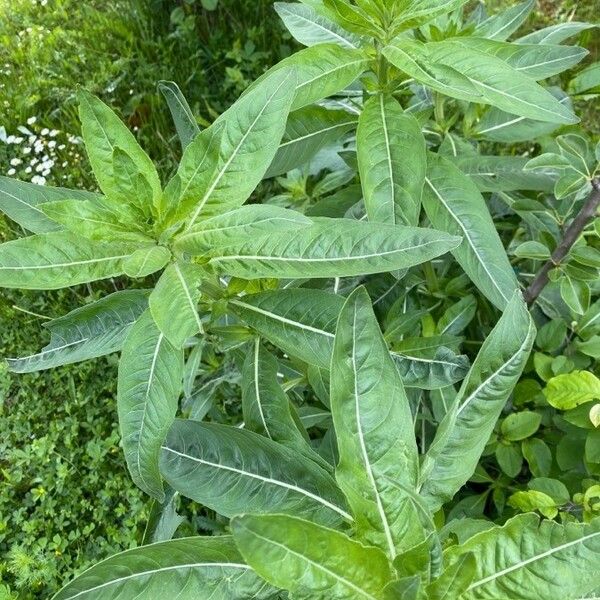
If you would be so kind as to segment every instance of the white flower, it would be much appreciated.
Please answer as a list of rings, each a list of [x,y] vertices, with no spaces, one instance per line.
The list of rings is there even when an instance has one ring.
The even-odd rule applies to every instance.
[[[22,152],[23,152],[24,155],[27,155],[31,153],[31,147],[25,147]]]
[[[13,168],[12,168],[8,170],[7,173],[8,176],[11,176],[16,174],[16,170]]]
[[[14,141],[15,140],[15,136],[13,135],[9,135],[6,139],[6,143],[8,144],[12,144]]]
[[[22,160],[17,158],[14,158],[10,160],[10,164],[13,166],[17,166],[21,164],[22,162]]]
[[[50,131],[49,134],[50,137],[54,137],[59,134],[59,130],[54,129]]]
[[[25,174],[26,172],[28,174],[32,172],[32,168],[29,166],[25,169]]]
[[[61,144],[58,146],[58,150],[64,150],[66,146],[64,145],[66,144]]]
[[[14,141],[15,144],[21,144],[24,140],[24,138],[22,137],[16,137]]]
[[[28,118],[26,122],[27,122],[28,125],[32,125],[36,122],[37,118],[36,116],[31,116],[33,117]]]
[[[40,133],[41,133],[42,136],[45,136],[49,134],[50,130],[47,128],[43,128]]]
[[[46,179],[44,177],[37,175],[35,175],[31,180],[32,183],[40,185],[44,185],[46,183]]]

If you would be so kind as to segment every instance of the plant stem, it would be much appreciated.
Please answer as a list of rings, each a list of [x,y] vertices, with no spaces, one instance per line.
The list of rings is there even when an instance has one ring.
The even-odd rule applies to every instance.
[[[552,254],[550,258],[544,265],[540,271],[524,293],[525,300],[530,306],[534,303],[549,281],[549,272],[554,268],[559,266],[590,221],[595,217],[597,211],[600,206],[600,179],[592,180],[593,190],[578,214],[565,231],[563,238]]]

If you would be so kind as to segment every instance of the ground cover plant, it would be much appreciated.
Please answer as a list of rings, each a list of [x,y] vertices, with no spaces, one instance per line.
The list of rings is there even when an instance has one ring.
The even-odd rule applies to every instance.
[[[307,47],[269,69],[208,127],[201,129],[175,83],[161,84],[181,142],[182,157],[176,172],[163,183],[152,161],[117,115],[94,95],[78,91],[82,136],[101,193],[41,187],[7,178],[0,179],[1,209],[32,235],[0,245],[0,286],[47,291],[119,276],[124,287],[47,324],[51,343],[35,355],[8,360],[13,372],[35,372],[120,351],[117,402],[123,450],[132,480],[155,501],[143,546],[107,559],[69,583],[56,598],[114,598],[166,592],[186,597],[404,598],[582,598],[597,592],[600,529],[598,498],[598,381],[593,372],[598,336],[597,279],[598,150],[579,125],[569,97],[556,77],[586,58],[586,50],[563,42],[593,25],[569,22],[533,32],[509,42],[534,6],[524,1],[497,14],[465,10],[463,2],[309,1],[274,5],[290,33]],[[177,496],[186,496],[213,513],[213,529],[226,535],[174,538],[181,520],[175,511]],[[263,179],[274,178],[283,191],[257,204],[251,194]],[[241,402],[219,405],[219,388],[239,382]],[[585,84],[570,84],[594,97],[593,67]],[[522,153],[502,154],[502,144],[530,144]],[[509,398],[513,411],[499,420]]]

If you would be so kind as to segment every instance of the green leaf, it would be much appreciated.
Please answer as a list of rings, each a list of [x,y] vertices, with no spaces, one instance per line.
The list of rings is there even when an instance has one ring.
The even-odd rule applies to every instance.
[[[187,226],[188,231],[199,218],[204,218],[236,208],[245,202],[263,177],[277,150],[285,129],[285,125],[294,93],[297,74],[295,69],[281,68],[264,78],[237,101],[214,122],[215,129],[223,127],[218,164],[216,169],[207,180],[202,174],[202,193],[198,195]],[[190,162],[194,163],[195,152],[190,154]]]
[[[366,290],[361,287],[351,294],[342,308],[336,330],[331,366],[331,409],[338,443],[339,461],[336,470],[336,478],[356,518],[357,534],[368,543],[384,548],[391,559],[399,552],[415,544],[406,534],[410,529],[409,513],[412,506],[409,496],[402,493],[401,489],[415,490],[418,477],[419,463],[411,410],[400,378],[382,336]]]
[[[342,533],[298,518],[283,515],[247,516],[233,518],[232,527],[235,541],[243,556],[256,572],[273,585],[289,591],[296,600],[338,599],[353,600],[363,599],[374,600],[383,599],[383,588],[392,578],[391,567],[381,550],[363,545],[350,539]]]
[[[147,290],[126,290],[114,293],[90,304],[78,308],[65,315],[43,324],[50,332],[50,343],[38,353],[23,358],[7,359],[9,369],[14,372],[25,373],[43,370],[67,364],[71,364],[109,354],[120,350],[125,339],[133,324],[146,308],[148,294]]]
[[[518,283],[494,224],[483,198],[473,183],[454,165],[447,159],[438,155],[428,154],[428,174],[423,196],[423,206],[433,226],[452,234],[463,236],[462,243],[451,252],[473,282],[485,296],[499,308],[503,308],[518,288]]]
[[[357,153],[366,210],[370,221],[392,224],[417,225],[419,221],[422,191],[426,173],[427,158],[424,138],[418,121],[411,115],[405,114],[401,106],[393,97],[380,94],[369,99],[365,104],[359,120],[357,135]]]
[[[284,446],[253,432],[230,426],[192,421],[176,420],[162,448],[161,471],[169,485],[184,495],[229,518],[242,513],[268,513],[274,511],[302,516],[326,524],[334,523],[343,518],[351,521],[351,517],[344,509],[343,496],[328,473],[311,460]]]
[[[445,569],[439,577],[431,582],[427,587],[427,596],[428,600],[454,600],[461,597],[461,595],[468,587],[474,578],[476,570],[476,556],[472,553],[464,553],[451,565]]]
[[[182,538],[135,548],[115,555],[97,564],[85,571],[54,596],[52,600],[116,600],[124,598],[143,597],[151,598],[166,597],[177,597],[181,600],[196,600],[200,589],[203,597],[213,600],[226,600],[248,598],[266,599],[273,593],[244,561],[234,544],[231,536]]]
[[[0,287],[47,290],[62,288],[116,276],[123,273],[123,261],[137,249],[131,243],[115,242],[108,243],[94,242],[67,231],[58,231],[45,234],[31,236],[0,244]]]
[[[124,261],[123,266],[124,273],[128,276],[134,278],[144,278],[164,268],[171,258],[171,254],[167,247],[154,245],[137,250],[129,257]]]
[[[174,262],[165,269],[149,298],[150,310],[155,323],[161,332],[175,348],[182,348],[186,340],[197,333],[204,331],[198,311],[197,304],[200,296],[199,285],[203,271],[199,266],[188,263]]]
[[[503,445],[505,444],[497,444],[495,452],[496,459],[502,471],[510,478],[515,479],[521,471],[523,463],[523,456],[519,445],[513,444]]]
[[[158,89],[165,98],[173,119],[183,151],[201,131],[186,100],[176,83],[172,81],[159,81],[158,85]]]
[[[511,7],[497,14],[491,16],[486,19],[475,28],[474,35],[497,40],[505,40],[512,34],[525,22],[535,5],[535,0],[527,0]]]
[[[176,415],[183,374],[183,352],[173,347],[155,325],[149,310],[141,315],[130,331],[124,344],[119,365],[117,397],[120,430],[126,461],[133,480],[142,490],[162,502],[164,495],[158,464],[161,445]]]
[[[575,76],[569,83],[569,91],[573,94],[582,94],[588,92],[597,91],[597,88],[600,88],[600,62],[596,62],[590,65],[589,65]]]
[[[526,241],[519,245],[514,251],[514,255],[520,258],[528,258],[536,260],[545,260],[549,259],[551,254],[549,249],[542,243],[534,241]]]
[[[343,90],[356,80],[369,66],[369,57],[361,50],[343,48],[336,44],[326,43],[306,48],[297,52],[280,62],[252,84],[249,89],[253,90],[255,86],[260,85],[264,78],[282,69],[290,68],[296,70],[297,80],[295,95],[291,109],[293,111],[317,102]]]
[[[569,308],[575,313],[579,315],[583,315],[589,307],[590,303],[590,289],[587,283],[583,281],[573,279],[565,274],[561,277],[560,288],[560,293],[562,298]]]
[[[356,116],[342,110],[331,110],[318,106],[308,106],[290,113],[287,123],[285,133],[273,161],[267,171],[264,177],[272,177],[286,173],[309,162],[320,150],[331,144],[340,140],[344,134],[355,128],[357,121]]]
[[[311,225],[283,231],[273,228],[271,232],[259,234],[252,238],[243,237],[227,246],[220,246],[209,252],[209,265],[219,272],[246,279],[269,278],[315,278],[344,277],[404,269],[434,258],[456,247],[460,238],[433,230],[374,223],[367,223],[346,219],[332,219],[317,217]],[[193,253],[195,246],[193,237],[182,237],[177,244],[178,249]]]
[[[274,8],[290,33],[298,42],[306,46],[311,46],[323,43],[333,43],[345,48],[357,49],[363,44],[361,37],[345,30],[310,6],[298,3],[274,2]]]
[[[580,598],[597,587],[600,569],[597,557],[600,550],[600,520],[590,524],[570,523],[562,525],[553,521],[541,520],[531,513],[512,518],[502,527],[495,527],[472,537],[462,545],[449,548],[445,555],[450,564],[467,552],[472,552],[477,556],[475,576],[463,598],[469,600],[479,598],[520,598],[527,600],[569,598]]]
[[[531,438],[523,441],[521,447],[522,453],[528,464],[530,472],[536,477],[546,477],[550,474],[550,470],[552,465],[552,454],[550,449],[544,441],[538,438]]]
[[[381,36],[385,33],[380,26],[378,20],[373,18],[373,13],[369,14],[369,10],[364,10],[365,6],[364,4],[357,6],[350,3],[344,0],[323,0],[323,4],[327,10],[327,14],[336,22],[340,24],[346,30],[357,33],[361,35],[368,35],[376,38]]]
[[[468,295],[463,298],[448,308],[442,315],[437,324],[437,333],[441,335],[445,334],[452,335],[459,335],[465,329],[475,316],[477,309],[477,299],[472,295]]]
[[[161,184],[157,171],[149,157],[139,145],[134,136],[112,110],[105,104],[97,98],[84,90],[79,90],[78,97],[80,103],[79,112],[82,125],[82,135],[93,170],[102,191],[109,197],[120,197],[121,192],[128,192],[120,187],[115,176],[115,148],[120,148],[133,162],[137,170],[148,182],[152,190],[153,205],[157,207],[161,196]]]
[[[536,510],[549,519],[553,519],[559,513],[555,501],[544,493],[532,490],[514,492],[507,500],[508,505],[522,512],[531,512]]]
[[[560,410],[569,410],[592,400],[600,399],[600,380],[593,373],[586,371],[574,371],[571,373],[558,375],[549,380],[544,391],[545,398],[551,406]]]
[[[597,25],[588,23],[573,21],[568,21],[534,31],[516,40],[520,44],[559,44],[567,39],[580,33],[588,29],[597,27]]]
[[[278,371],[278,363],[275,357],[265,349],[257,338],[248,354],[242,370],[242,406],[245,428],[254,431],[282,444],[304,456],[326,467],[326,463],[313,451],[308,442],[308,435],[304,429],[300,429],[298,416],[294,417],[293,413],[295,409],[279,384],[277,377]]]
[[[501,425],[501,432],[503,437],[510,441],[519,441],[529,437],[537,431],[541,423],[541,415],[535,412],[529,411],[521,411],[523,412],[513,413],[507,416],[503,421]]]
[[[82,200],[96,200],[99,195],[79,190],[73,190],[23,182],[13,178],[0,176],[0,210],[11,219],[27,230],[39,234],[59,230],[61,226],[47,217],[41,209],[42,204],[67,198]]]
[[[432,510],[436,510],[446,501],[450,499],[471,476],[508,397],[519,378],[527,360],[535,337],[535,326],[519,293],[515,293],[496,326],[485,341],[466,378],[462,385],[454,404],[444,418],[423,463],[421,494]]]
[[[550,93],[523,74],[511,67],[504,61],[477,50],[473,49],[459,41],[446,41],[427,44],[427,50],[432,61],[452,67],[464,75],[483,96],[480,102],[493,105],[510,113],[542,121],[571,124],[579,120],[572,112],[554,98]]]
[[[393,21],[391,30],[395,36],[402,31],[419,27],[423,24],[433,20],[439,16],[447,14],[458,9],[469,0],[438,0],[434,3],[429,0],[404,0],[396,3],[395,11],[396,15]]]

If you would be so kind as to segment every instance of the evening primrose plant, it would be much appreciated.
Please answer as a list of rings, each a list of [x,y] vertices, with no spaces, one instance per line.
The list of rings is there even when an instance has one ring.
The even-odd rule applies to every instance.
[[[32,372],[120,351],[117,403],[123,450],[133,481],[155,500],[145,545],[101,562],[59,592],[57,598],[109,598],[173,594],[191,598],[421,598],[580,598],[597,588],[600,528],[591,517],[585,525],[567,514],[561,523],[499,513],[503,527],[490,521],[444,521],[444,507],[480,476],[479,466],[503,409],[528,362],[538,324],[549,318],[548,299],[563,271],[576,283],[558,290],[567,312],[591,296],[599,264],[573,269],[574,247],[589,246],[588,263],[597,243],[590,231],[600,200],[593,154],[586,140],[585,178],[573,152],[582,148],[579,133],[552,136],[557,129],[579,122],[564,91],[538,83],[569,69],[585,57],[585,49],[560,44],[589,24],[562,24],[508,42],[534,6],[529,0],[493,16],[464,10],[465,0],[310,0],[274,5],[288,30],[305,48],[268,70],[207,128],[201,131],[177,85],[167,81],[159,85],[172,113],[183,151],[177,170],[166,183],[120,118],[95,96],[79,91],[82,135],[100,193],[35,186],[7,178],[0,179],[0,208],[32,235],[0,245],[0,286],[46,291],[116,277],[134,284],[47,323],[51,343],[35,355],[8,360],[13,372]],[[232,535],[175,539],[174,496],[184,495],[226,519]],[[210,411],[219,381],[240,381],[241,408],[224,423]],[[544,151],[539,157],[484,154],[496,142],[518,142],[544,136]],[[253,194],[263,179],[279,178],[287,192],[258,204]],[[528,227],[506,229],[495,221],[502,205],[511,209]],[[540,218],[534,209],[556,192],[556,220]],[[205,357],[215,359],[214,383],[199,375]],[[550,251],[531,254],[539,238]],[[505,243],[521,249],[509,259]],[[318,181],[308,194],[310,176]]]

